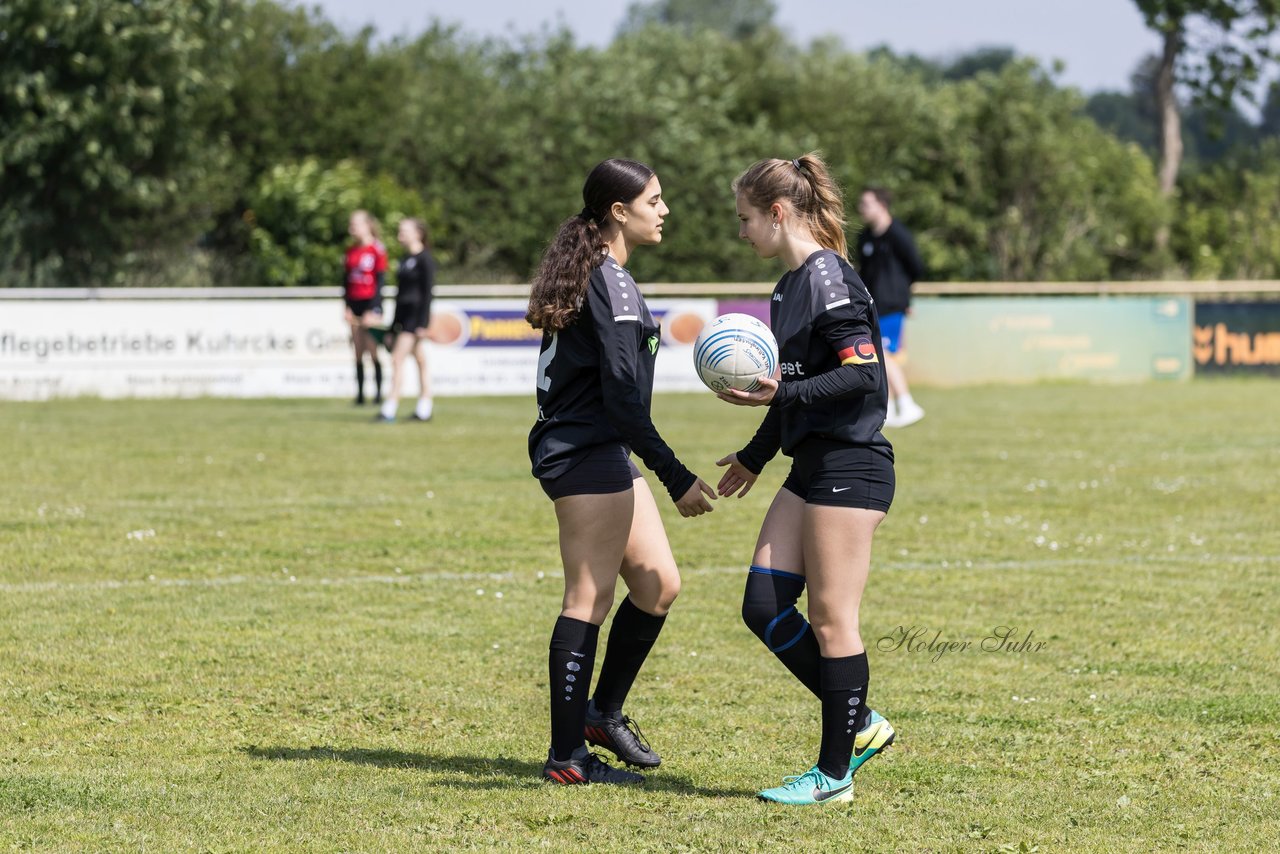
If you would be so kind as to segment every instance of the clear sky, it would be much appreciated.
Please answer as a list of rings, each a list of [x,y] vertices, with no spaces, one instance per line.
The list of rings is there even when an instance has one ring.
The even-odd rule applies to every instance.
[[[1059,82],[1092,92],[1104,89],[1128,90],[1130,74],[1141,57],[1159,50],[1158,38],[1144,27],[1133,0],[777,0],[777,22],[801,43],[832,33],[856,51],[885,43],[897,53],[916,53],[929,58],[943,58],[980,47],[1007,46],[1047,63],[1060,59],[1066,66]],[[460,25],[464,31],[477,35],[534,34],[547,25],[567,24],[580,42],[602,46],[610,41],[632,0],[354,0],[311,0],[331,19],[349,29],[372,23],[383,36],[418,33],[434,19]]]

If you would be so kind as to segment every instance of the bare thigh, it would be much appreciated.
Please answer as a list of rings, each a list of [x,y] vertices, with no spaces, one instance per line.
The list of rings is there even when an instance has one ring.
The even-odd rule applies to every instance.
[[[632,527],[635,502],[634,488],[622,492],[606,494],[572,495],[556,499],[555,506],[559,529],[560,548],[565,578],[565,589],[561,615],[599,625],[603,622],[612,605],[616,584]]]
[[[885,361],[885,369],[887,382],[891,396],[896,397],[901,395],[907,386],[904,369],[901,366],[895,356],[888,356]]]
[[[412,351],[418,367],[420,383],[420,394],[423,398],[428,396],[430,389],[430,376],[427,359],[425,330],[421,330],[421,334],[415,334],[415,343]]]
[[[805,558],[803,546],[803,521],[806,504],[803,499],[786,489],[779,489],[763,521],[752,562],[756,566],[774,569],[805,576]]]
[[[401,331],[396,337],[392,354],[393,362],[396,366],[402,366],[407,356],[412,352],[418,339],[410,332],[405,332]]]
[[[350,329],[355,354],[357,358],[362,357],[366,351],[367,333],[359,322],[351,322]]]
[[[406,358],[413,349],[416,339],[413,333],[399,332],[394,342],[392,353],[392,398],[399,399],[403,382],[403,370]]]
[[[631,601],[642,611],[657,616],[666,614],[680,590],[681,582],[677,566],[652,491],[643,477],[633,480],[635,500],[631,528],[621,567],[621,574],[628,588]]]
[[[803,547],[808,593],[809,618],[823,655],[828,658],[855,655],[864,651],[859,624],[859,607],[869,572],[873,535],[885,515],[884,511],[810,504],[805,506],[803,514]]]

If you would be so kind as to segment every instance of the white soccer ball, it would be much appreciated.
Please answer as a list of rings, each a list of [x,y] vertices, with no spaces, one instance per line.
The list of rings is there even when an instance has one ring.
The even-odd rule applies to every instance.
[[[778,345],[767,324],[752,316],[740,313],[731,313],[717,317],[703,328],[694,345],[694,358],[695,368],[700,378],[712,391],[721,392],[734,388],[745,391],[758,389],[760,377],[772,377],[778,365]]]

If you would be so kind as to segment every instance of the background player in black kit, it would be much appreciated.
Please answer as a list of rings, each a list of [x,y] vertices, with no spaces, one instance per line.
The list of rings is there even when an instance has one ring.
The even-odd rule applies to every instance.
[[[859,194],[858,211],[866,225],[857,238],[857,255],[861,277],[874,300],[880,321],[886,359],[884,365],[889,391],[887,427],[909,426],[923,418],[925,412],[912,397],[904,370],[898,360],[905,358],[904,335],[905,319],[910,310],[911,286],[924,275],[924,267],[911,232],[890,213],[891,196],[885,188],[868,186]]]
[[[436,263],[427,244],[426,224],[415,218],[405,218],[399,222],[397,239],[406,249],[406,257],[400,261],[397,272],[397,290],[394,318],[388,332],[391,336],[392,374],[391,393],[383,403],[377,421],[394,422],[403,386],[406,359],[412,352],[418,368],[420,392],[413,416],[416,421],[430,421],[433,409],[425,345],[430,314],[436,268]]]
[[[543,333],[537,380],[538,418],[528,438],[533,472],[555,505],[565,580],[563,606],[552,635],[549,649],[551,746],[543,777],[562,784],[644,782],[642,775],[611,767],[590,752],[584,740],[608,749],[630,765],[655,768],[661,761],[621,709],[627,694],[660,631],[681,581],[652,492],[628,455],[633,450],[658,477],[685,518],[711,511],[714,490],[682,465],[651,423],[650,408],[659,330],[625,264],[635,247],[659,243],[667,210],[656,175],[647,165],[617,158],[596,165],[585,182],[583,211],[563,223],[546,251],[533,283],[527,320]],[[619,574],[629,591],[614,617],[595,694],[587,701],[600,627],[611,608]]]
[[[867,707],[868,662],[859,631],[858,608],[869,570],[873,533],[890,508],[895,486],[892,448],[881,432],[886,413],[887,387],[878,319],[867,290],[846,260],[843,201],[822,160],[814,153],[795,160],[760,160],[734,182],[741,234],[762,258],[781,258],[788,266],[771,299],[771,327],[779,343],[780,380],[761,380],[761,390],[720,395],[730,403],[770,407],[756,435],[745,448],[718,461],[729,467],[719,483],[720,495],[746,494],[767,462],[780,450],[793,458],[791,470],[768,510],[759,534],[742,604],[744,621],[795,676],[820,699],[822,727],[818,759],[813,768],[759,794],[764,800],[800,805],[852,799],[853,772],[894,738],[888,722]],[[795,606],[807,582],[811,627]]]

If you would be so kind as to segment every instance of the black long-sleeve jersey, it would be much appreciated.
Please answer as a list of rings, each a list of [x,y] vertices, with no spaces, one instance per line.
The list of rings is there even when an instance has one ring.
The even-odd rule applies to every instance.
[[[886,416],[888,394],[878,317],[870,295],[852,266],[834,251],[823,249],[811,255],[801,267],[784,275],[773,292],[770,311],[771,327],[779,344],[780,384],[764,420],[748,446],[738,453],[739,462],[757,474],[779,449],[789,455],[806,437],[815,436],[879,449],[892,459],[892,446],[881,432]]]
[[[655,428],[650,417],[655,362],[661,331],[629,272],[608,255],[591,274],[586,296],[576,320],[556,333],[544,332],[538,366],[537,389],[538,418],[529,435],[529,452],[536,478],[553,478],[563,475],[594,446],[617,441],[631,448],[658,477],[674,501],[682,497],[697,479],[683,466]]]
[[[912,284],[924,276],[924,266],[910,231],[896,220],[892,220],[884,234],[875,235],[870,227],[864,228],[857,239],[857,252],[862,279],[876,303],[878,310],[882,315],[906,311],[910,305]]]
[[[399,264],[397,271],[397,305],[412,304],[426,308],[423,315],[429,315],[437,266],[435,261],[429,250],[424,248],[421,252],[405,257]]]

